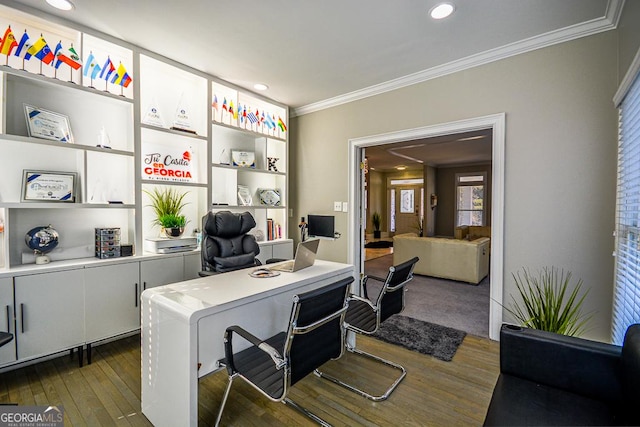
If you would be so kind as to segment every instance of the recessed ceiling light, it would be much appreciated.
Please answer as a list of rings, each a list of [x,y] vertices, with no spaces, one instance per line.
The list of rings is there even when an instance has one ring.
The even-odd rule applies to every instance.
[[[443,19],[449,16],[453,13],[455,9],[453,5],[449,3],[442,3],[437,5],[430,10],[430,16],[434,19],[438,20]]]
[[[256,83],[255,85],[254,83],[254,89],[255,89],[259,91],[264,91],[268,89],[268,86],[265,84],[260,83]]]
[[[46,0],[46,1],[49,5],[58,9],[67,11],[71,10],[75,7],[74,6],[72,2],[68,0]]]
[[[406,168],[406,166],[397,166],[396,169],[400,171],[405,170]]]

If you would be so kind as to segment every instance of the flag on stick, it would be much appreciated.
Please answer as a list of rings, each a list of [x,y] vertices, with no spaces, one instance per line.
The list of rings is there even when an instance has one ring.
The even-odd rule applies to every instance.
[[[93,66],[93,70],[91,76],[91,80],[95,79],[100,71],[101,69],[101,67],[96,63],[94,63]]]
[[[9,25],[6,31],[5,31],[4,35],[0,44],[0,53],[9,56],[14,48],[18,47],[18,44],[15,39],[15,37]]]
[[[121,62],[118,67],[116,73],[116,77],[111,82],[121,86],[126,87],[131,83],[132,79],[128,74],[124,66],[123,66]]]
[[[287,128],[284,122],[280,116],[279,115],[277,124],[280,129],[284,132],[288,129]]]
[[[83,74],[84,76],[88,76],[89,70],[95,66],[96,65],[94,61],[96,59],[95,58],[91,51],[85,62],[83,70]]]
[[[27,43],[29,39],[26,29],[25,30],[15,52],[15,56],[20,56],[23,49]]]
[[[108,58],[103,67],[100,74],[100,78],[103,78],[108,81],[111,75],[116,69],[109,57]],[[105,75],[106,72],[106,77]]]
[[[27,54],[25,55],[25,59],[29,59],[31,56],[35,56],[37,58],[42,62],[48,65],[53,61],[55,55],[51,51],[47,43],[41,34],[41,37],[27,50]]]
[[[68,56],[61,52],[56,53],[57,59],[55,67],[57,70],[61,64],[64,63],[70,67],[75,70],[80,69],[81,65],[79,61],[79,57],[76,52],[72,45],[69,49],[69,56]]]

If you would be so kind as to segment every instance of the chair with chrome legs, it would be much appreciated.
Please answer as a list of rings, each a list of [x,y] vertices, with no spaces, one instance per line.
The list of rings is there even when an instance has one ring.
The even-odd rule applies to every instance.
[[[371,335],[377,332],[381,324],[392,315],[402,312],[404,308],[404,298],[405,286],[413,277],[413,269],[419,258],[415,257],[398,265],[390,267],[386,279],[366,275],[362,281],[364,298],[354,295],[349,297],[349,306],[346,316],[346,329],[361,334]],[[387,399],[407,374],[403,366],[377,356],[358,349],[354,346],[347,344],[348,351],[382,363],[397,370],[401,373],[388,389],[382,395],[373,395],[341,380],[316,369],[315,374],[320,377],[331,381],[374,401],[381,401]],[[368,279],[379,281],[383,283],[382,288],[374,303],[368,297],[367,284]]]
[[[291,386],[331,359],[337,359],[343,354],[345,337],[344,322],[350,285],[354,280],[350,277],[318,289],[294,296],[292,310],[287,330],[265,340],[260,339],[238,326],[227,327],[224,338],[226,358],[222,361],[226,366],[230,378],[216,420],[216,427],[219,423],[234,379],[238,377],[242,378],[272,401],[281,402],[289,405],[320,424],[325,426],[329,424],[289,399],[287,395]],[[234,333],[248,341],[253,346],[234,354],[233,339]]]

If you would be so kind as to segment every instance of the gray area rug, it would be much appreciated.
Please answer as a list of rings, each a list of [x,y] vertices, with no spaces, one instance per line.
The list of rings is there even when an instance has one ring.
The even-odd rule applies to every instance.
[[[447,361],[451,361],[461,343],[466,335],[465,332],[412,318],[400,315],[394,315],[381,324],[379,331],[372,336],[386,342],[404,347],[410,350],[419,352],[423,354],[430,355],[440,360]]]
[[[405,316],[448,327],[463,331],[469,334],[489,338],[489,322],[490,282],[488,276],[477,285],[425,276],[415,274],[413,279],[407,286],[407,292],[405,300],[405,309],[401,314]],[[365,274],[384,278],[393,262],[393,255],[387,255],[365,262]],[[381,288],[381,284],[373,280],[368,281],[369,297],[374,300]]]

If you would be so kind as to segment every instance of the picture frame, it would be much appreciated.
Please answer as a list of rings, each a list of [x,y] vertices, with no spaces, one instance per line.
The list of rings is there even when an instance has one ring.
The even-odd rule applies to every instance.
[[[251,192],[248,186],[240,185],[238,185],[237,196],[238,194],[238,204],[241,206],[251,206],[253,202]]]
[[[262,188],[258,190],[258,194],[261,205],[274,206],[281,206],[281,195],[279,189],[268,189]]]
[[[70,125],[69,117],[63,114],[36,107],[28,104],[24,104],[25,115],[29,137],[39,138],[43,139],[52,140],[64,143],[74,143]]]
[[[231,154],[232,164],[233,166],[240,167],[251,168],[255,168],[255,153],[251,151],[232,150]]]
[[[32,170],[23,170],[21,202],[49,202],[72,203],[76,203],[77,175],[75,172],[63,172]]]

